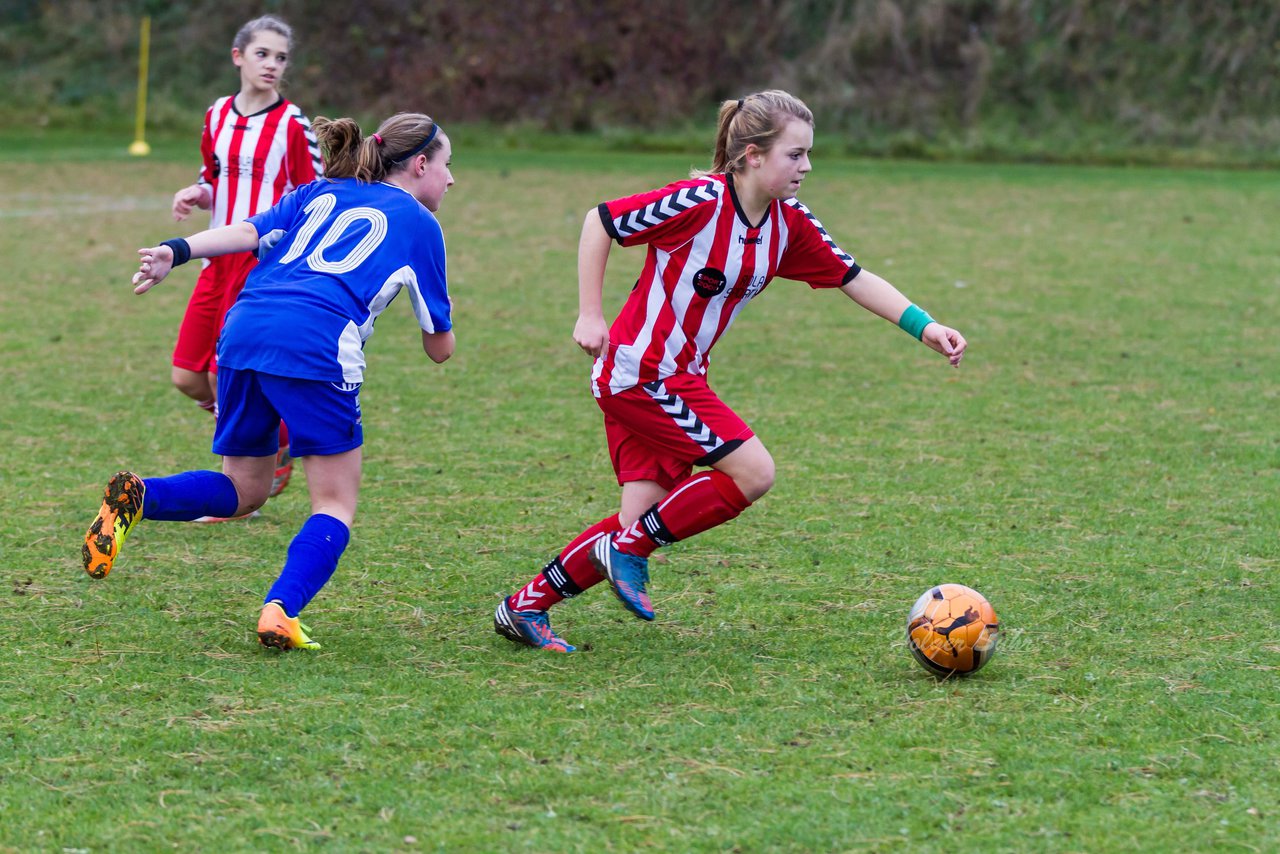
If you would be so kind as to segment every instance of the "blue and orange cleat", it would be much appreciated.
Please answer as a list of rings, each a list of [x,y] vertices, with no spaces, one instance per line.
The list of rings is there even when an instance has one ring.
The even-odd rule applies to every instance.
[[[497,633],[515,642],[539,649],[562,653],[573,653],[577,649],[559,636],[550,628],[547,611],[518,611],[511,609],[504,597],[497,607],[494,617],[494,626]]]
[[[264,605],[258,623],[257,630],[259,641],[263,646],[282,650],[299,649],[320,649],[321,645],[307,636],[310,629],[301,623],[298,617],[288,617],[280,603],[274,600]]]
[[[107,576],[125,540],[137,522],[141,520],[145,487],[141,478],[128,471],[121,471],[112,477],[105,488],[103,502],[96,518],[86,533],[82,550],[83,567],[89,576],[96,579],[101,579]]]
[[[655,615],[647,589],[649,574],[647,558],[626,554],[614,547],[612,536],[602,536],[594,543],[589,556],[597,571],[607,579],[615,594],[627,610],[643,620],[652,621]]]

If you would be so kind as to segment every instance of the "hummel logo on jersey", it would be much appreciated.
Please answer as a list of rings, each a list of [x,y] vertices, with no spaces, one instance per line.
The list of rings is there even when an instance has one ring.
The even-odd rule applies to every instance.
[[[738,239],[739,245],[753,244],[758,245],[763,245],[763,236],[747,237],[739,234]]]

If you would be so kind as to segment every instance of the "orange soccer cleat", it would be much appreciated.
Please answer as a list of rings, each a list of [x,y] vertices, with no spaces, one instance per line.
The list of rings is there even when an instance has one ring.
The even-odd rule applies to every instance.
[[[257,630],[260,643],[264,646],[281,650],[298,649],[318,649],[322,646],[308,636],[309,628],[300,623],[299,618],[287,616],[280,603],[273,600],[264,605],[259,620]]]
[[[141,478],[128,471],[121,471],[112,477],[105,488],[103,502],[96,518],[85,536],[82,554],[84,569],[90,577],[97,579],[105,578],[109,573],[123,543],[137,522],[141,520],[145,487]]]

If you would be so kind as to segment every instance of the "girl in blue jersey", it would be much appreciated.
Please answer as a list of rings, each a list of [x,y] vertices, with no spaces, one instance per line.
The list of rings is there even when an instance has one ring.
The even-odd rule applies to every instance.
[[[283,569],[266,596],[257,628],[260,642],[275,649],[318,648],[297,616],[332,575],[349,540],[360,482],[362,434],[359,394],[365,364],[363,348],[377,317],[400,291],[406,291],[422,331],[423,350],[438,364],[454,352],[443,234],[434,215],[452,183],[450,140],[429,116],[407,113],[390,118],[367,139],[352,119],[317,120],[315,129],[326,155],[327,177],[299,188],[270,209],[240,222],[139,250],[140,268],[133,278],[136,293],[144,293],[187,260],[256,249],[260,259],[227,317],[217,350],[219,411],[212,451],[223,456],[223,472],[195,471],[147,480],[125,470],[110,478],[99,514],[84,538],[83,564],[90,577],[105,578],[130,530],[142,519],[185,522],[202,516],[238,517],[264,504],[273,478],[281,418],[290,425],[293,455],[302,459],[313,511],[291,543]]]

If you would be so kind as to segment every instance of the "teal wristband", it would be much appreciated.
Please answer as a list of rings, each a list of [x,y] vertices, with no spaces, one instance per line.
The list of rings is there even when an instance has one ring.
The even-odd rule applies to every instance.
[[[928,313],[913,303],[903,313],[898,322],[899,327],[919,341],[922,337],[922,333],[927,325],[935,321]]]

